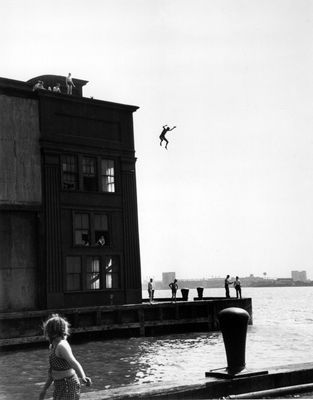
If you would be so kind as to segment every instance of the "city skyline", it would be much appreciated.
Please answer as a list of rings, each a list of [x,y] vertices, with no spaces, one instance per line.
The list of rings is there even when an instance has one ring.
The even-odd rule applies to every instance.
[[[258,278],[271,280],[272,279],[290,279],[302,281],[310,281],[311,279],[307,274],[307,270],[291,270],[288,276],[282,276],[276,277],[268,276],[266,272],[263,272],[263,274],[257,275],[251,274],[244,276],[240,276],[240,278],[247,278],[245,279],[251,278],[260,279]],[[168,274],[171,278],[166,280],[174,279],[172,277],[179,278],[175,271],[161,271],[160,275],[154,276],[148,276],[142,277],[142,282],[148,282],[150,278],[160,281],[164,280],[164,275]],[[184,280],[200,280],[221,279],[225,279],[225,276],[216,275],[212,276],[195,276],[192,278],[185,278],[184,276],[180,276],[179,279]],[[230,274],[231,277],[234,277],[238,274]],[[302,279],[295,279],[300,278]]]
[[[291,270],[307,269],[308,279],[312,279],[313,245],[313,143],[312,139],[313,123],[313,54],[312,50],[313,28],[313,3],[307,0],[239,0],[213,1],[201,0],[92,0],[41,1],[3,0],[0,6],[4,19],[0,27],[2,55],[1,77],[26,81],[42,74],[66,75],[71,71],[73,78],[89,80],[84,90],[85,97],[140,106],[134,117],[139,224],[142,276],[159,276],[161,270],[176,270],[179,275],[187,278],[231,274],[242,276],[266,274],[273,277],[289,276]],[[164,124],[178,127],[167,135],[170,142],[167,150],[159,145],[159,135]]]

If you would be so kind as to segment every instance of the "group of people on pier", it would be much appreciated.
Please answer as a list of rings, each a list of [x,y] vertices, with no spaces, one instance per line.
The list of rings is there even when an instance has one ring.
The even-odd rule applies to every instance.
[[[172,295],[171,300],[172,302],[176,302],[176,296],[178,288],[177,279],[173,279],[175,280],[169,284],[169,286],[171,290]],[[154,295],[154,291],[153,280],[151,277],[148,283],[148,291],[150,305],[153,301]]]
[[[230,294],[229,287],[232,283],[233,284],[236,291],[236,298],[242,298],[241,291],[241,283],[238,276],[236,276],[235,281],[231,282],[230,279],[230,275],[227,275],[224,282],[225,290],[225,294],[226,298],[230,298]]]
[[[236,298],[242,298],[241,289],[241,284],[240,280],[238,276],[237,275],[234,281],[230,281],[230,275],[227,275],[224,282],[225,292],[225,296],[226,298],[230,298],[230,292],[229,288],[232,283],[234,287],[236,292]],[[171,290],[172,296],[171,300],[172,302],[176,302],[176,296],[178,288],[178,286],[177,279],[173,279],[175,280],[169,284],[169,286]],[[151,277],[148,283],[148,287],[149,301],[151,304],[153,301],[154,295],[154,291],[153,280]]]

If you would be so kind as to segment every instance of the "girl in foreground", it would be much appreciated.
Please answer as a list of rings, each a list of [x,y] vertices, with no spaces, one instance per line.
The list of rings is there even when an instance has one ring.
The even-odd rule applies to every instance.
[[[78,375],[87,386],[91,386],[91,379],[85,375],[85,373],[81,365],[76,359],[73,354],[67,339],[69,335],[69,325],[68,321],[57,314],[53,314],[43,325],[44,334],[50,343],[49,350],[50,348],[49,361],[50,366],[48,374],[48,378],[39,396],[39,400],[44,399],[47,390],[54,381],[54,387],[53,400],[79,400],[80,396],[80,383]]]

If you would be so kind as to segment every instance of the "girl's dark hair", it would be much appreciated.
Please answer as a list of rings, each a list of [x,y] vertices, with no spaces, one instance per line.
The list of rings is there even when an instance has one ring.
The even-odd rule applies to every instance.
[[[69,336],[70,332],[70,325],[66,318],[59,316],[59,314],[52,314],[47,321],[43,323],[43,331],[44,335],[48,337],[50,342],[52,342],[55,338],[60,337],[64,339],[65,337]]]

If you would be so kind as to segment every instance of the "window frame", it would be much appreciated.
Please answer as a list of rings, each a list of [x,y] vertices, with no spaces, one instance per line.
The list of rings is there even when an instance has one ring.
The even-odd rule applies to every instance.
[[[80,185],[81,190],[79,191],[90,193],[97,193],[100,191],[99,188],[99,167],[98,158],[97,156],[87,155],[82,155],[79,159],[81,177],[80,181],[81,187]],[[87,172],[84,172],[84,161],[87,160],[93,160],[92,164],[90,162],[89,166],[87,162],[86,167],[93,165],[94,170],[94,174],[91,177],[91,178],[95,185],[95,189],[87,190],[86,187],[85,178],[88,178],[89,176]]]
[[[83,280],[83,260],[81,255],[77,254],[69,254],[65,256],[64,266],[65,265],[64,271],[65,273],[65,292],[70,293],[83,291],[84,287]],[[72,290],[68,289],[68,279],[67,279],[69,275],[73,275],[75,274],[74,273],[68,273],[67,270],[67,266],[68,268],[67,260],[70,258],[76,258],[80,260],[80,271],[79,275],[80,275],[79,279],[79,283],[80,289],[74,289]],[[77,276],[79,274],[75,273]]]
[[[102,275],[101,271],[102,259],[101,255],[95,255],[89,254],[91,255],[87,255],[84,257],[85,259],[83,264],[85,265],[85,273],[83,276],[83,280],[85,283],[85,290],[89,292],[96,292],[100,290],[101,290],[102,284]],[[92,288],[88,287],[88,276],[95,272],[89,272],[88,269],[88,259],[92,259],[92,261],[96,259],[98,259],[99,263],[99,272],[98,270],[99,278],[99,288]]]
[[[91,222],[90,213],[87,211],[82,211],[76,212],[78,211],[73,211],[72,214],[72,239],[73,247],[88,247],[90,246],[91,238]],[[79,229],[75,227],[75,222],[77,214],[78,215],[87,215],[88,217],[88,239],[89,245],[85,244],[86,245],[76,243],[76,233]],[[80,229],[82,232],[83,229]]]
[[[112,223],[111,218],[112,220],[111,213],[103,211],[85,210],[72,210],[72,248],[100,248],[107,249],[112,247]],[[87,214],[89,219],[89,228],[88,233],[89,245],[76,244],[76,238],[75,234],[77,229],[75,227],[75,216],[79,214]],[[96,238],[95,215],[106,216],[107,220],[107,228],[105,237],[106,241],[101,247],[95,240]]]
[[[101,156],[99,160],[99,169],[98,167],[99,173],[99,191],[102,193],[116,193],[116,162],[114,159],[106,158],[105,158]],[[102,161],[107,161],[108,163],[110,160],[113,164],[113,170],[114,174],[112,175],[106,175],[102,174]],[[113,191],[105,190],[103,190],[102,185],[102,179],[105,177],[113,177],[113,184],[112,182],[107,184],[107,186],[112,185],[113,185],[114,189]]]
[[[74,192],[79,191],[80,184],[79,175],[79,160],[77,156],[78,155],[67,153],[63,153],[60,158],[61,170],[61,187],[62,191],[67,192]],[[66,189],[64,186],[66,181],[65,181],[64,177],[66,173],[75,176],[76,179],[74,180],[75,184],[76,187],[72,189]],[[71,156],[74,160],[74,164],[76,171],[72,172],[73,171],[66,171],[63,169],[63,165],[66,158],[70,158]]]
[[[104,283],[106,290],[115,290],[121,287],[121,264],[120,257],[114,254],[105,254],[103,258],[103,266],[102,270],[104,275]],[[112,258],[113,260],[117,260],[117,271],[118,272],[114,271],[110,274],[112,278],[112,287],[107,287],[107,276],[110,275],[106,273],[106,261],[108,258]],[[117,276],[117,287],[114,287],[114,283],[115,281],[114,276]]]
[[[84,255],[75,253],[76,254],[69,254],[65,255],[64,260],[64,266],[65,264],[64,273],[64,293],[68,294],[79,293],[96,293],[106,291],[120,291],[124,289],[122,284],[123,280],[122,271],[123,273],[122,262],[122,254],[119,252],[101,254],[97,254],[93,252],[93,253]],[[80,282],[80,290],[69,290],[67,284],[67,279],[68,275],[67,270],[67,259],[71,257],[74,258],[79,258],[81,263]],[[99,258],[99,288],[93,289],[87,287],[88,267],[87,269],[88,258]],[[105,272],[106,259],[110,257],[116,260],[118,264],[118,268],[117,275],[118,283],[117,287],[107,287],[106,282],[106,270]]]
[[[74,153],[62,153],[60,156],[61,191],[67,193],[79,192],[86,193],[95,193],[109,195],[114,195],[119,194],[120,190],[120,184],[119,186],[120,176],[118,166],[118,161],[116,157],[113,157],[96,154]],[[86,190],[84,186],[83,159],[95,159],[95,183],[97,187],[95,190]],[[64,188],[64,176],[66,172],[63,169],[63,161],[68,157],[74,157],[74,164],[76,167],[76,172],[74,172],[76,178],[75,183],[77,187],[74,189],[68,189]],[[102,178],[106,176],[113,177],[113,183],[108,184],[114,185],[114,191],[108,191],[102,190]],[[108,161],[113,163],[113,175],[102,175],[102,161]]]

